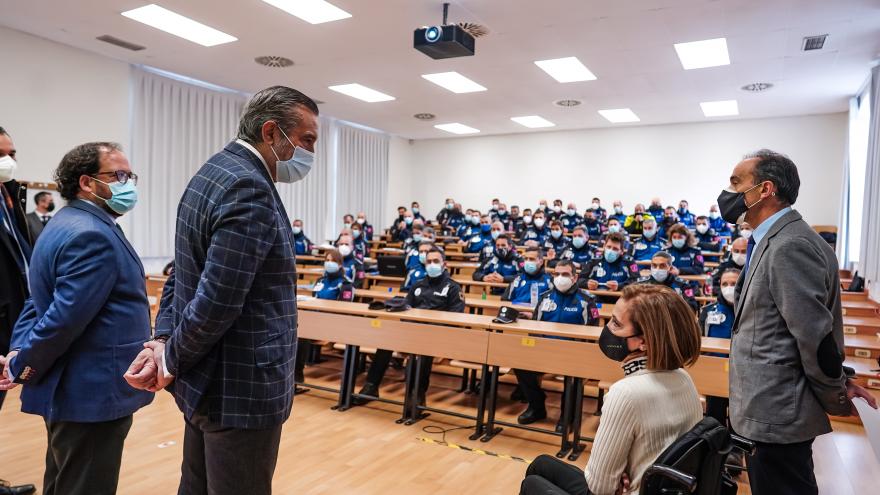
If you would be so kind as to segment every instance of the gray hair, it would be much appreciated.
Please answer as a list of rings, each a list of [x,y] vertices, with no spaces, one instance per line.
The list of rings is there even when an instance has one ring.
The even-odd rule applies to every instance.
[[[795,203],[799,193],[800,181],[796,165],[788,156],[768,149],[761,149],[743,156],[743,159],[758,159],[754,173],[756,183],[771,181],[777,188],[777,195],[782,202],[791,205]]]
[[[238,138],[252,144],[262,143],[262,125],[268,121],[275,121],[282,130],[286,132],[300,125],[300,114],[295,111],[297,107],[305,107],[316,115],[320,114],[318,108],[314,101],[300,91],[284,86],[272,86],[255,94],[249,101],[240,120],[238,132]]]
[[[667,262],[671,264],[673,260],[673,256],[669,253],[665,251],[658,251],[652,256],[652,260],[654,258],[661,258],[663,259]]]

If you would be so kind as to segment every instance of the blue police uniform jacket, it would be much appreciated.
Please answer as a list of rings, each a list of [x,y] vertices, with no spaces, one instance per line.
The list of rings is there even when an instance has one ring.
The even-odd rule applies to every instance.
[[[302,232],[299,234],[294,234],[295,252],[296,255],[309,255],[312,246],[312,242]]]
[[[550,237],[550,232],[549,228],[545,225],[542,229],[538,229],[533,225],[528,228],[520,240],[523,245],[527,241],[533,240],[537,242],[539,246],[543,246],[547,238]]]
[[[576,248],[573,244],[569,244],[563,251],[557,251],[557,259],[567,259],[584,266],[592,260],[594,256],[593,252],[594,250],[592,246],[588,243],[580,248]]]
[[[699,285],[669,274],[663,282],[658,281],[650,275],[644,277],[640,277],[637,281],[638,284],[663,285],[670,288],[682,297],[695,312],[699,310],[700,306],[695,298]]]
[[[467,241],[471,236],[475,234],[473,224],[463,223],[457,227],[456,234],[461,241]],[[479,230],[479,227],[477,227],[477,234]]]
[[[351,282],[340,272],[332,274],[326,273],[316,283],[313,288],[313,296],[319,299],[332,300],[353,300],[354,293],[354,289]]]
[[[468,244],[466,245],[465,252],[470,253],[479,253],[488,245],[493,245],[494,241],[490,232],[483,233],[482,231],[475,233],[468,239]]]
[[[552,281],[552,277],[540,268],[535,274],[529,274],[524,272],[518,275],[508,286],[501,298],[503,300],[509,301],[515,304],[531,304],[531,293],[533,284],[538,286],[537,291],[539,295],[553,288]]]
[[[407,271],[407,275],[401,287],[401,291],[408,291],[413,288],[416,284],[427,276],[427,274],[424,266],[419,262],[417,267],[412,268]]]
[[[729,225],[723,218],[719,217],[714,219],[710,217],[709,220],[709,225],[711,229],[712,229],[720,235],[730,235],[731,231]]]
[[[679,209],[677,213],[679,217],[679,221],[689,228],[694,228],[695,224],[695,216],[687,210],[683,210]]]
[[[613,218],[618,220],[621,225],[624,225],[627,215],[623,213],[618,214],[614,214],[609,216],[608,218],[609,220]]]
[[[698,247],[692,247],[686,246],[681,249],[676,248],[670,244],[666,249],[673,257],[673,266],[679,269],[680,274],[685,275],[699,275],[704,273],[704,260],[701,251]]]
[[[584,226],[586,230],[588,237],[593,240],[598,240],[601,236],[604,231],[602,224],[597,220],[596,220],[591,223],[584,221]]]
[[[365,277],[365,273],[363,269],[363,262],[358,258],[354,252],[343,259],[344,275],[357,287],[361,286]]]
[[[656,234],[655,234],[654,238],[650,240],[643,236],[634,242],[633,247],[633,258],[637,261],[650,261],[654,254],[655,254],[663,249],[667,241]]]
[[[566,294],[554,289],[546,291],[540,296],[534,315],[534,320],[579,325],[597,325],[599,320],[599,312],[595,297],[589,294],[586,290],[573,286]]]
[[[705,306],[702,310],[700,316],[700,326],[704,336],[730,339],[734,320],[734,308],[720,299],[718,302]]]
[[[542,246],[545,251],[551,249],[555,250],[558,253],[563,251],[570,245],[570,241],[565,235],[561,235],[558,239],[554,239],[551,234],[545,241]]]
[[[638,266],[629,256],[621,256],[618,260],[613,263],[609,263],[605,258],[597,256],[585,271],[589,280],[594,280],[600,283],[606,283],[610,281],[617,281],[619,291],[626,285],[638,277],[639,270]]]
[[[714,230],[710,229],[704,234],[700,234],[699,232],[695,232],[695,236],[698,241],[699,249],[706,250],[716,250],[720,248],[720,245],[718,241],[717,235]]]
[[[575,227],[583,222],[583,217],[577,214],[571,215],[566,214],[561,216],[560,220],[566,230],[571,231]]]

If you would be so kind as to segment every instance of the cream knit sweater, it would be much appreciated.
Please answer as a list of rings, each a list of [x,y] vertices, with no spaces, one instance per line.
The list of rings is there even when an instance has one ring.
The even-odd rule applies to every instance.
[[[586,482],[591,492],[596,495],[613,495],[618,487],[622,473],[626,472],[631,480],[630,493],[638,493],[643,473],[672,442],[688,431],[701,420],[703,414],[697,391],[688,373],[682,369],[671,371],[655,371],[643,369],[630,374],[613,384],[605,398],[599,427],[585,471]]]

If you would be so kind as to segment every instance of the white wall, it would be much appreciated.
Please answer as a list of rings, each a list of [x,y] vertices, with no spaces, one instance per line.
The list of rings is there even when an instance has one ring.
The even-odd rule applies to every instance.
[[[420,179],[412,174],[415,169],[412,165],[412,151],[414,146],[409,140],[396,136],[391,137],[389,152],[389,180],[385,211],[382,219],[372,219],[375,229],[380,230],[388,227],[397,215],[397,206],[403,205],[408,208],[413,199],[411,191],[415,183]],[[431,214],[432,209],[426,209],[426,213]]]
[[[705,213],[728,182],[729,173],[744,153],[764,147],[788,154],[798,166],[802,184],[796,206],[810,224],[836,224],[838,220],[847,119],[844,113],[780,118],[570,131],[416,141],[406,153],[392,153],[391,170],[399,173],[398,182],[409,176],[409,191],[392,187],[395,203],[407,204],[415,198],[430,215],[439,211],[446,197],[452,196],[464,206],[486,210],[492,197],[498,197],[509,205],[518,204],[522,207],[535,207],[540,198],[574,200],[581,212],[595,195],[609,208],[614,199],[621,199],[628,213],[636,202],[648,202],[652,196],[660,196],[664,205],[675,204],[682,198],[689,200],[693,212]]]

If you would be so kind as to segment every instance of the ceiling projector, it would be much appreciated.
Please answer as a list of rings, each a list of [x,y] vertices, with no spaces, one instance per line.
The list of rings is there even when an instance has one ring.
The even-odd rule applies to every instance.
[[[443,4],[443,21],[441,25],[422,27],[414,30],[414,48],[434,59],[442,59],[467,56],[473,56],[475,52],[475,37],[461,26],[447,23],[448,3]]]

